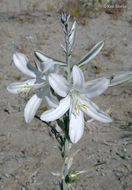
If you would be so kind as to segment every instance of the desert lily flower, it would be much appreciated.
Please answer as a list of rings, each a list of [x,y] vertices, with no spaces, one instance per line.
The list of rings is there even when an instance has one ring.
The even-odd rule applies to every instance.
[[[75,65],[73,68],[72,72],[73,84],[68,84],[67,80],[63,77],[59,75],[54,73],[49,75],[49,82],[54,91],[60,96],[65,98],[61,99],[56,108],[55,107],[45,112],[41,115],[41,120],[49,122],[49,121],[53,121],[58,119],[62,116],[69,110],[69,120],[70,118],[69,127],[69,133],[70,139],[72,143],[76,143],[79,141],[83,134],[84,128],[84,113],[85,113],[89,116],[95,120],[106,123],[111,122],[112,122],[112,120],[109,115],[100,110],[98,106],[89,99],[97,96],[101,94],[108,88],[110,80],[105,78],[102,78],[97,81],[90,83],[85,89],[84,85],[85,83],[83,74],[79,67]]]
[[[13,61],[15,65],[20,71],[28,76],[32,77],[32,79],[27,80],[23,82],[15,82],[8,85],[7,89],[10,93],[17,94],[26,94],[26,95],[32,90],[40,89],[36,94],[31,97],[27,103],[25,108],[24,110],[24,114],[25,120],[27,123],[31,122],[31,121],[36,113],[41,103],[43,98],[46,96],[50,97],[51,101],[52,101],[53,98],[50,92],[50,87],[47,78],[48,74],[56,71],[57,60],[55,61],[53,61],[55,60],[50,58],[50,62],[47,56],[47,60],[44,61],[46,62],[42,62],[38,65],[37,63],[36,66],[36,67],[30,64],[29,60],[28,59],[24,54],[20,53],[15,53],[13,56]],[[62,62],[58,62],[59,65]],[[47,65],[48,63],[48,67]]]

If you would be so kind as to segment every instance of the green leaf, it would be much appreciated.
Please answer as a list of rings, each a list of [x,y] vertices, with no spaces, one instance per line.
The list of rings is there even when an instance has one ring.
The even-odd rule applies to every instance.
[[[88,63],[100,52],[104,45],[104,41],[102,41],[98,42],[85,56],[76,64],[80,67]]]

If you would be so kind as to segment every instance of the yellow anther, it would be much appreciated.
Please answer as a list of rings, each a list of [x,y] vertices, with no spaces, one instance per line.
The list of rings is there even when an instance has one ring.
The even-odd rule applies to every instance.
[[[21,95],[25,95],[24,94],[26,90],[25,87],[21,93],[20,91]]]
[[[87,111],[88,107],[86,104],[82,104],[82,105],[79,106],[83,108]]]
[[[74,109],[76,109],[76,102],[74,105]]]
[[[25,92],[26,95],[26,97],[31,89],[29,89],[31,88],[27,89],[26,94]]]
[[[77,109],[75,108],[79,109],[77,107],[78,105],[78,101],[77,99],[74,105],[74,109]]]
[[[18,93],[21,93],[19,94],[24,95],[25,94],[27,96],[29,92],[32,88],[31,89],[28,83],[27,83],[23,86],[19,87],[20,89],[19,88]]]

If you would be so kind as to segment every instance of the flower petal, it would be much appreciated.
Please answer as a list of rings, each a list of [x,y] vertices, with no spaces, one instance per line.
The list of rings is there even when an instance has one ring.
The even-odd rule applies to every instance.
[[[42,62],[42,65],[44,63],[48,64],[52,66],[56,64],[62,66],[66,66],[66,63],[60,61],[50,57],[46,55],[39,51],[35,51],[34,53],[35,55],[38,59],[38,60]]]
[[[87,93],[87,97],[90,98],[98,96],[104,92],[109,86],[110,82],[110,80],[105,78],[99,78],[101,79],[91,81],[91,84],[89,83],[82,93]]]
[[[23,82],[15,82],[8,85],[7,89],[10,93],[17,94],[21,93],[25,91],[26,92],[30,90],[30,88],[31,90],[33,86],[34,87],[36,80],[37,79],[30,79],[32,80],[28,80]]]
[[[69,133],[70,139],[72,143],[77,143],[81,138],[83,134],[84,128],[84,118],[83,113],[80,109],[79,112],[80,113],[71,112],[70,117],[69,129]]]
[[[30,123],[31,121],[34,117],[42,101],[42,97],[40,96],[38,95],[40,94],[36,94],[34,95],[33,95],[27,103],[25,108],[24,111],[24,115],[26,123]]]
[[[70,97],[69,95],[67,96],[63,99],[61,100],[57,108],[55,109],[53,109],[46,111],[42,114],[40,118],[42,118],[40,119],[47,122],[52,121],[59,119],[62,115],[64,115],[66,113],[70,106]]]
[[[73,80],[73,85],[78,88],[79,88],[79,89],[83,87],[84,83],[84,77],[83,73],[79,67],[75,65],[73,68],[72,72]]]
[[[128,71],[123,71],[115,73],[112,75],[108,75],[110,76],[106,78],[110,78],[110,85],[108,86],[113,86],[122,84],[127,82],[131,82],[132,80],[132,70]]]
[[[53,96],[51,92],[50,92],[49,96],[45,96],[46,101],[49,107],[50,106],[52,108],[56,108],[59,104],[59,102],[57,98],[55,97],[57,96]]]
[[[104,78],[109,79],[110,81],[109,86],[112,87],[110,86],[120,85],[125,83],[130,82],[132,81],[132,70],[128,71],[125,71],[117,72],[113,74],[110,74],[106,75],[103,77]],[[86,89],[87,87],[87,86],[91,84],[91,85],[96,82],[97,82],[101,79],[103,79],[101,78],[96,79],[91,81],[87,81],[85,84]]]
[[[68,83],[66,79],[62,76],[59,75],[55,73],[53,75],[53,73],[49,75],[49,81],[50,85],[59,96],[64,97],[67,95],[68,89]]]
[[[15,53],[13,56],[13,61],[17,68],[22,72],[27,75],[32,77],[36,77],[36,74],[35,73],[37,70],[35,67],[30,64],[28,59],[24,54],[20,53]]]
[[[94,119],[104,123],[112,122],[112,120],[109,115],[99,109],[99,107],[91,101],[87,99],[87,101],[83,99],[79,99],[80,109],[86,113],[86,114]]]
[[[42,62],[40,64],[42,72],[48,75],[48,74],[53,73],[57,73],[59,70],[59,65],[51,64],[49,64]]]

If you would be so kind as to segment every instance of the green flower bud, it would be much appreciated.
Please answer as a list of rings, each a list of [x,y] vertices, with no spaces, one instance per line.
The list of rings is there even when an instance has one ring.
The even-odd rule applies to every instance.
[[[79,176],[79,173],[75,171],[70,171],[69,173],[65,178],[66,183],[72,183],[78,180]]]

